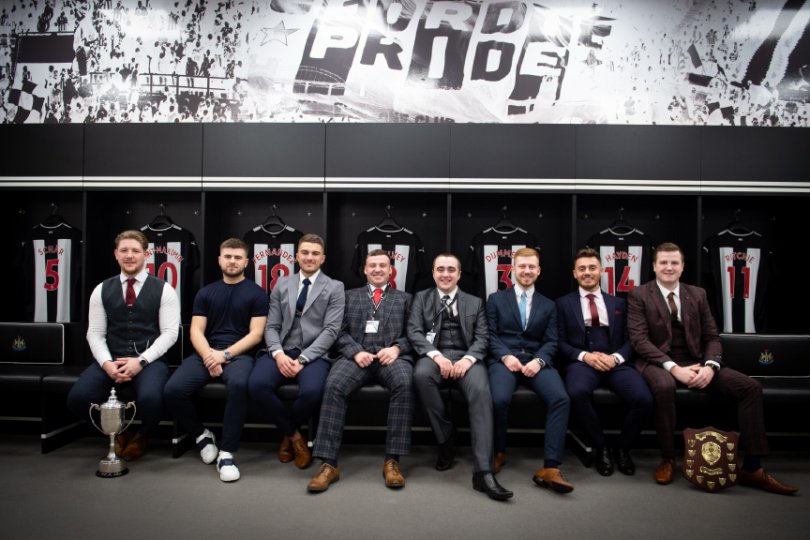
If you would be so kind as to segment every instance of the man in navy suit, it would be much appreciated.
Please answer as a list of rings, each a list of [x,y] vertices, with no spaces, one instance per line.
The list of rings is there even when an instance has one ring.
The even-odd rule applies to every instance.
[[[386,453],[383,469],[383,476],[387,487],[394,489],[404,487],[405,481],[399,467],[399,457],[410,452],[412,418],[414,409],[412,348],[406,336],[406,324],[412,296],[389,285],[392,269],[388,253],[381,249],[369,251],[363,269],[368,285],[346,291],[346,308],[342,326],[336,345],[340,354],[327,378],[313,454],[324,462],[308,485],[309,493],[321,493],[339,479],[338,454],[341,444],[348,399],[352,392],[371,381],[378,382],[390,391],[386,440]]]
[[[557,306],[560,354],[569,362],[565,376],[566,389],[571,398],[572,410],[584,432],[587,443],[593,447],[596,467],[599,474],[609,477],[614,471],[614,464],[623,474],[632,475],[636,471],[630,453],[633,443],[650,417],[652,409],[652,394],[632,362],[632,351],[627,332],[625,300],[601,292],[600,287],[601,266],[599,253],[591,248],[582,248],[575,254],[573,275],[579,286],[577,290],[556,300]],[[625,401],[629,407],[614,453],[608,451],[592,400],[593,391],[601,384],[605,384]]]
[[[516,251],[513,259],[512,274],[516,280],[515,287],[491,294],[486,307],[490,337],[488,362],[488,371],[494,411],[494,431],[495,471],[498,472],[505,462],[508,410],[517,383],[525,384],[541,397],[547,406],[544,458],[544,466],[535,472],[533,480],[537,485],[562,493],[570,493],[575,488],[562,475],[559,468],[562,462],[570,403],[561,378],[554,366],[553,358],[557,350],[557,318],[555,303],[536,291],[534,285],[540,274],[540,253],[531,248],[522,248]]]

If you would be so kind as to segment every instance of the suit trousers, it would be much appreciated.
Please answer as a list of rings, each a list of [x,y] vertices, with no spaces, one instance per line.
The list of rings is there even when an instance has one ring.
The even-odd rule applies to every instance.
[[[189,435],[195,439],[204,432],[204,427],[197,416],[193,399],[198,390],[213,380],[199,355],[195,353],[185,359],[166,384],[164,395],[167,407],[180,425]],[[250,355],[239,355],[231,359],[229,363],[224,364],[221,379],[226,384],[227,395],[223,419],[222,438],[219,446],[221,450],[234,453],[238,451],[248,408],[247,384],[254,362]]]
[[[413,366],[407,361],[398,359],[385,367],[376,361],[366,368],[361,368],[355,361],[343,358],[337,361],[332,367],[327,378],[320,413],[317,434],[312,455],[322,459],[337,460],[342,438],[349,396],[357,389],[371,381],[377,381],[390,391],[386,439],[386,454],[405,455],[410,452],[412,422],[414,410],[414,399],[412,383],[413,375]]]
[[[735,400],[737,404],[737,411],[742,449],[748,454],[754,456],[765,456],[768,451],[764,422],[762,387],[757,381],[731,368],[723,367],[714,376],[710,384],[704,390],[694,390],[718,394]],[[678,383],[672,375],[658,365],[648,364],[642,368],[642,375],[652,391],[654,402],[654,422],[663,458],[675,458],[673,435],[676,423],[675,393]],[[698,363],[698,361],[679,362],[679,366]]]
[[[544,402],[547,410],[545,428],[544,460],[562,463],[570,406],[570,400],[557,370],[549,366],[542,368],[533,378],[525,377],[521,372],[511,372],[502,362],[495,362],[488,367],[494,411],[495,427],[495,452],[505,452],[507,444],[508,410],[518,383],[522,383],[534,391]]]
[[[87,420],[89,416],[89,408],[91,403],[101,404],[107,401],[112,388],[131,385],[136,395],[136,412],[142,422],[138,432],[145,436],[150,434],[153,429],[158,425],[163,408],[163,389],[168,377],[168,365],[161,359],[150,363],[129,382],[117,385],[95,361],[83,371],[80,377],[70,390],[67,399],[68,408],[79,418]]]
[[[586,442],[598,449],[605,448],[604,436],[592,400],[593,391],[602,383],[622,398],[628,407],[617,446],[622,449],[629,450],[645,425],[649,421],[653,406],[653,400],[650,390],[634,366],[623,364],[606,372],[598,371],[584,362],[576,361],[568,365],[565,379],[566,389],[571,399],[572,410],[585,434]]]
[[[274,358],[266,352],[258,358],[248,384],[250,396],[285,436],[291,436],[310,420],[320,404],[327,376],[331,365],[322,358],[314,359],[303,367],[293,380],[281,374]],[[278,388],[285,384],[297,383],[300,391],[289,412],[277,394]]]
[[[431,426],[439,444],[445,443],[452,437],[453,425],[446,412],[445,405],[440,393],[440,389],[449,386],[458,388],[467,401],[474,459],[474,472],[492,471],[492,402],[486,368],[480,361],[473,364],[463,378],[456,380],[442,378],[437,364],[430,357],[423,357],[418,360],[414,370],[414,386],[428,416]]]

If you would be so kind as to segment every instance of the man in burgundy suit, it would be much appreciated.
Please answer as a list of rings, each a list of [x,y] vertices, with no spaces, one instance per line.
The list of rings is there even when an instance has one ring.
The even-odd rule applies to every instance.
[[[680,247],[672,243],[663,243],[656,248],[653,258],[653,268],[656,279],[630,291],[628,298],[628,329],[631,343],[639,356],[637,365],[653,394],[655,426],[662,452],[662,460],[655,472],[655,479],[660,485],[672,482],[675,467],[673,434],[676,416],[675,401],[676,386],[680,384],[692,390],[715,393],[733,398],[736,402],[744,456],[743,467],[738,477],[738,483],[781,494],[794,494],[798,488],[780,483],[761,467],[760,458],[767,453],[763,411],[762,390],[760,384],[747,376],[723,365],[721,344],[716,325],[710,311],[704,289],[679,282],[684,266],[684,254]]]

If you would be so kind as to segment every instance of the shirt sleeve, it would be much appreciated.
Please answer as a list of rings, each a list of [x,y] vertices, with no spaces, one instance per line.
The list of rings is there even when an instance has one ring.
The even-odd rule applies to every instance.
[[[179,331],[180,319],[180,303],[176,292],[168,283],[164,283],[159,313],[159,319],[160,335],[142,355],[145,360],[150,363],[162,357],[174,344],[177,340]]]
[[[101,295],[102,284],[99,284],[92,292],[89,303],[88,318],[88,328],[86,336],[92,354],[97,363],[101,366],[108,360],[112,360],[112,356],[106,343],[107,321],[106,312],[103,306]]]

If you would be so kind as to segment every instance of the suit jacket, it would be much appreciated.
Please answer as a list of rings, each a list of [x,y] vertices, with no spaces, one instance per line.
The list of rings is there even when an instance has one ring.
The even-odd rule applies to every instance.
[[[628,294],[628,329],[631,344],[639,356],[642,364],[655,364],[659,365],[672,360],[668,354],[670,350],[672,337],[670,313],[666,301],[654,279],[632,290]],[[681,314],[688,350],[696,360],[714,360],[721,363],[722,348],[715,321],[711,314],[705,290],[699,287],[691,286],[681,282],[680,287]]]
[[[311,360],[322,357],[326,359],[326,354],[339,335],[344,312],[345,300],[343,283],[332,279],[321,271],[316,280],[310,287],[300,321],[303,338],[302,354]],[[279,279],[271,294],[268,316],[265,331],[265,341],[269,352],[283,348],[282,343],[290,332],[294,320],[300,276],[297,274]]]
[[[549,366],[554,366],[553,358],[557,351],[557,320],[556,307],[553,301],[535,291],[532,297],[529,319],[525,330],[522,328],[519,309],[514,289],[510,288],[491,294],[487,302],[486,312],[490,335],[488,365],[499,362],[503,356],[511,354],[517,357],[524,363],[535,358],[540,358]]]
[[[577,290],[561,297],[556,300],[558,320],[559,348],[562,355],[566,360],[574,362],[578,361],[578,356],[583,352],[592,352],[587,344],[587,339],[581,305],[581,299]],[[632,350],[627,331],[627,317],[625,300],[602,292],[602,297],[605,303],[608,318],[610,345],[611,351],[604,351],[609,354],[619,353],[627,363],[632,359]]]
[[[426,338],[426,334],[432,330],[435,321],[437,335],[440,330],[440,320],[437,315],[441,308],[441,303],[436,287],[418,292],[415,296],[408,319],[407,330],[407,335],[415,351],[421,356],[426,356],[429,351],[438,350],[436,345],[430,343]],[[478,297],[465,293],[459,289],[456,302],[461,328],[461,332],[467,348],[465,354],[470,356],[480,361],[486,357],[489,334],[487,327],[483,301]],[[438,343],[439,335],[434,338],[434,343]]]
[[[410,294],[388,286],[385,295],[376,313],[375,320],[379,321],[378,333],[382,336],[385,348],[397,344],[400,349],[399,358],[413,364],[412,347],[406,336],[407,329],[406,325],[412,299]],[[342,358],[352,360],[354,355],[365,350],[362,344],[366,326],[373,304],[369,297],[368,288],[364,286],[347,291],[345,295],[345,313],[341,330],[337,342],[337,348]],[[367,351],[374,353],[378,351]]]

